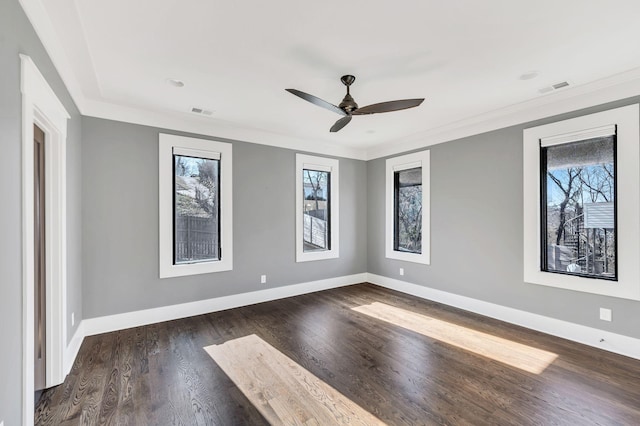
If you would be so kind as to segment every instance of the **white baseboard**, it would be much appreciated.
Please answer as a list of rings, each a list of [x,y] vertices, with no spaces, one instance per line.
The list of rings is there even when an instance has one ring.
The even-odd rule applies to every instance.
[[[376,285],[466,310],[486,316],[605,350],[634,358],[640,360],[640,340],[598,329],[572,323],[471,298],[370,273],[362,273],[351,275],[303,283],[204,300],[82,320],[65,352],[65,375],[70,372],[84,337],[114,331],[203,314],[325,290],[365,282],[369,282]]]
[[[617,334],[602,330],[544,316],[455,294],[378,275],[369,273],[367,281],[373,284],[458,308],[462,309],[552,335],[640,360],[640,339]]]
[[[274,300],[360,283],[367,281],[367,273],[361,273],[352,275],[333,278],[279,287],[204,300],[138,311],[87,319],[83,320],[81,324],[84,332],[84,336],[88,336],[145,325],[219,311]]]
[[[63,373],[65,377],[70,373],[72,367],[78,353],[81,345],[85,336],[84,331],[84,323],[85,322],[81,321],[78,326],[71,340],[67,346],[65,350],[64,356]]]

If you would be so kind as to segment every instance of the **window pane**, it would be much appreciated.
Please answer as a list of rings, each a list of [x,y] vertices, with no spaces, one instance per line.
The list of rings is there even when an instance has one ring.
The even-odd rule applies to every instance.
[[[577,275],[611,279],[616,279],[617,275],[616,213],[615,136],[592,139],[543,148],[542,165],[545,178],[543,214],[544,244],[542,270],[550,272],[559,272]]]
[[[329,215],[330,199],[330,172],[303,169],[303,226],[304,252],[321,251],[330,250],[330,219]]]
[[[395,195],[394,200],[395,222],[394,250],[399,251],[415,253],[422,253],[422,167],[417,168],[404,170],[394,173],[394,189]]]
[[[174,155],[174,264],[220,260],[219,239],[219,176],[220,160]]]

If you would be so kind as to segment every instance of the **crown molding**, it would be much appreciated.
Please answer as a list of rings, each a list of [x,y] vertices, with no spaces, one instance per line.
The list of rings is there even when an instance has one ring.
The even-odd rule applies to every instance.
[[[640,67],[589,83],[569,88],[537,98],[468,118],[388,143],[379,145],[368,149],[366,155],[366,160],[370,160],[426,147],[433,145],[533,121],[598,105],[635,96],[640,95]]]
[[[369,148],[358,148],[329,143],[319,139],[302,139],[263,130],[249,128],[214,119],[190,117],[185,113],[149,110],[89,99],[84,94],[41,0],[19,0],[58,72],[82,115],[215,137],[273,146],[320,154],[363,160],[369,160],[402,153],[491,131],[634,96],[640,95],[640,67],[583,85],[571,87],[526,101],[464,119],[403,138],[391,140]]]
[[[76,76],[45,8],[41,0],[19,0],[19,2],[32,25],[35,31],[73,100],[81,114],[85,105],[85,98]]]
[[[41,0],[19,0],[21,5],[78,109],[82,115],[185,132],[225,139],[235,140],[327,155],[364,160],[366,152],[361,149],[332,144],[321,140],[302,139],[267,131],[243,127],[219,120],[207,118],[196,118],[183,113],[148,110],[90,99],[85,96],[74,71],[45,8]]]
[[[190,133],[235,141],[240,141],[289,149],[301,152],[308,152],[361,160],[365,160],[366,151],[360,149],[332,144],[319,140],[297,138],[282,134],[244,127],[213,118],[203,118],[192,116],[186,113],[172,112],[162,112],[131,107],[91,100],[86,100],[82,115],[141,125],[156,127],[163,129]]]

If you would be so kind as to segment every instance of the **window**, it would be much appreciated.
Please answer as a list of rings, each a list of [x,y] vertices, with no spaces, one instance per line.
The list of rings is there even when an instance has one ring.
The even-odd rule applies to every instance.
[[[232,151],[231,144],[164,134],[160,134],[160,166],[160,278],[224,271],[232,269],[231,222],[231,183]]]
[[[386,257],[394,259],[426,264],[430,263],[429,236],[429,150],[386,160]]]
[[[335,258],[339,257],[338,238],[339,217],[338,212],[339,164],[337,160],[300,154],[296,154],[296,261],[300,262]]]
[[[219,190],[219,179],[220,161],[218,153],[200,152],[190,152],[174,147],[173,151],[174,163],[174,192],[173,196],[174,214],[174,264],[194,263],[198,262],[220,260],[219,233],[219,209],[220,205]]]
[[[418,167],[411,169],[394,171],[394,250],[398,251],[421,254],[422,250],[422,168]]]
[[[541,140],[541,174],[543,178],[541,216],[542,244],[541,255],[543,271],[562,273],[595,278],[616,280],[616,195],[615,126],[603,128],[603,136],[581,141],[549,145],[545,140]]]
[[[330,209],[331,198],[330,189],[331,172],[322,171],[303,168],[303,194],[304,196],[302,209],[303,211],[303,252],[323,251],[331,249],[330,228],[331,230]]]
[[[640,300],[640,269],[638,265],[640,225],[637,219],[640,213],[639,111],[638,104],[524,130],[524,278],[525,282],[617,297]]]

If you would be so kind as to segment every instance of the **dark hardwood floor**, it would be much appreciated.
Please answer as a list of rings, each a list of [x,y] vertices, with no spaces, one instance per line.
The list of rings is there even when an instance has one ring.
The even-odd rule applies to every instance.
[[[84,341],[72,370],[62,385],[46,391],[36,409],[37,425],[247,425],[269,424],[264,415],[203,348],[254,334],[385,424],[430,424],[507,425],[551,424],[586,425],[640,425],[640,361],[635,360],[368,284],[361,284],[215,313],[88,337]],[[433,337],[353,309],[372,304],[390,306],[407,312],[407,321],[438,325],[440,335]],[[491,349],[509,348],[512,343],[518,348],[508,360],[493,357]],[[553,361],[538,373],[525,368],[542,360],[550,353]],[[528,356],[518,355],[525,345],[534,348]],[[467,346],[455,344],[461,336],[470,339]],[[491,341],[490,346],[477,350],[475,346]]]

